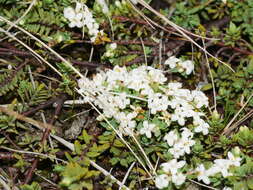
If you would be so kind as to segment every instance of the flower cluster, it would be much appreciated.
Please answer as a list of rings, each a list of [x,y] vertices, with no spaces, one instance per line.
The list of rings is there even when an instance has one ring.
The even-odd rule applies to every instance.
[[[168,187],[169,183],[171,182],[178,186],[182,185],[185,181],[186,180],[186,176],[181,172],[180,171],[181,167],[182,169],[186,163],[185,161],[179,161],[179,162],[175,159],[173,159],[166,163],[161,164],[162,172],[165,174],[158,175],[155,180],[156,186],[157,188],[162,189]]]
[[[221,173],[224,178],[225,178],[232,175],[232,173],[229,173],[229,168],[232,166],[236,166],[236,167],[240,166],[240,161],[243,160],[239,157],[235,157],[231,152],[228,152],[228,159],[218,159],[214,160],[214,164],[208,169],[205,169],[204,165],[202,164],[201,164],[197,167],[195,171],[196,171],[198,175],[198,181],[202,181],[206,184],[210,184],[210,179],[208,178],[217,174],[217,173]]]
[[[134,119],[139,115],[130,107],[135,99],[141,100],[145,103],[142,109],[147,111],[154,115],[162,115],[167,112],[167,118],[159,117],[167,123],[175,122],[184,127],[186,121],[192,120],[195,127],[195,132],[201,132],[207,135],[209,126],[202,118],[204,114],[201,110],[202,107],[208,107],[208,100],[202,91],[195,90],[191,91],[187,89],[183,89],[181,83],[169,83],[165,85],[166,80],[167,80],[162,71],[148,66],[141,66],[130,71],[127,71],[126,67],[115,66],[114,69],[106,72],[101,72],[95,76],[92,80],[85,78],[79,80],[79,86],[82,92],[103,111],[105,117],[110,118],[114,117],[120,125],[121,131],[133,131],[136,125]],[[182,143],[185,144],[186,138],[184,137],[177,145]],[[151,132],[154,130],[154,127],[147,127],[145,128]],[[123,92],[117,93],[121,89],[125,89],[129,93]],[[147,135],[149,138],[151,135]]]
[[[169,152],[173,155],[173,157],[177,159],[180,157],[185,155],[185,153],[188,154],[190,154],[190,149],[195,143],[195,141],[191,138],[193,137],[193,133],[188,129],[186,128],[182,128],[181,138],[180,139],[175,131],[171,131],[164,136],[164,139],[168,144],[171,148],[169,148]]]
[[[166,146],[162,152],[170,157],[169,161],[160,165],[161,170],[159,170],[155,180],[157,188],[161,189],[166,187],[171,183],[177,186],[181,186],[189,175],[184,168],[192,173],[196,173],[197,179],[207,184],[210,182],[208,177],[213,176],[218,173],[222,173],[223,177],[230,176],[229,169],[232,166],[236,166],[240,165],[240,158],[234,157],[232,153],[227,154],[229,159],[219,159],[215,160],[213,166],[207,170],[201,164],[196,168],[189,168],[193,166],[185,162],[186,155],[192,154],[192,149],[197,143],[199,135],[208,135],[210,126],[205,120],[205,115],[204,111],[208,106],[208,99],[202,91],[184,89],[180,82],[167,82],[167,79],[162,71],[149,66],[142,66],[129,70],[125,67],[115,66],[112,70],[101,71],[93,76],[91,79],[86,78],[82,78],[78,80],[79,92],[84,95],[84,100],[92,103],[102,110],[103,116],[100,116],[96,119],[101,120],[105,118],[109,121],[117,122],[117,129],[120,135],[131,136],[135,135],[147,141],[155,139]]]
[[[210,180],[209,177],[214,176],[219,173],[221,173],[223,178],[225,178],[232,175],[233,174],[228,171],[231,166],[236,166],[236,167],[240,166],[241,157],[236,157],[230,152],[228,152],[228,159],[218,159],[214,160],[214,164],[207,171],[205,168],[203,164],[201,164],[194,170],[187,173],[182,172],[183,168],[186,164],[185,160],[178,161],[175,159],[168,161],[170,162],[163,163],[160,165],[161,169],[160,172],[162,173],[155,178],[156,188],[162,189],[168,187],[170,182],[171,182],[178,186],[183,184],[185,181],[188,175],[192,173],[196,173],[198,181],[202,181],[206,184],[210,184]],[[228,187],[224,187],[224,190],[227,189],[231,189]]]
[[[175,57],[176,56],[172,56],[170,57],[166,60],[164,64],[167,65],[169,65],[170,68],[179,72],[179,73],[183,73],[183,71],[186,75],[190,75],[193,71],[194,70],[194,66],[193,62],[189,60],[183,61]]]
[[[84,3],[76,2],[76,6],[75,9],[71,7],[68,7],[64,9],[64,17],[68,19],[70,21],[69,26],[69,27],[73,28],[74,27],[82,28],[82,27],[86,26],[88,30],[88,32],[91,38],[91,41],[94,42],[99,33],[103,33],[104,32],[99,30],[99,25],[93,17],[92,13],[90,12],[88,8]]]

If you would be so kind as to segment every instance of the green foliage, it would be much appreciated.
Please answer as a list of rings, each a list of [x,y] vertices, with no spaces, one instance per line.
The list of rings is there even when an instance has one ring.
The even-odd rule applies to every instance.
[[[236,41],[238,41],[241,37],[241,31],[240,27],[236,27],[236,26],[232,21],[226,31],[226,35],[224,39],[225,40],[227,45],[235,46]]]
[[[62,14],[59,14],[59,12],[44,10],[40,7],[38,8],[34,9],[19,23],[26,29],[30,32],[40,36],[42,39],[48,42],[53,41],[55,41],[55,43],[59,43],[65,40],[69,40],[70,38],[70,33],[65,31],[61,31],[61,27],[65,25],[62,18]]]
[[[5,72],[0,75],[0,96],[2,96],[6,94],[10,91],[16,89],[14,88],[18,86],[18,82],[23,78],[25,74],[23,70],[24,69],[21,69],[17,71],[13,71],[5,70]]]
[[[239,23],[243,34],[249,36],[251,42],[253,42],[253,30],[252,26],[253,12],[253,4],[251,0],[239,1],[231,1],[233,0],[229,1],[231,4],[231,11],[232,9],[231,16],[233,21]]]
[[[90,170],[86,167],[79,164],[75,162],[69,162],[66,166],[59,168],[59,166],[56,166],[58,167],[54,169],[59,172],[62,177],[61,183],[60,183],[62,187],[65,187],[70,190],[81,190],[85,188],[85,189],[92,190],[93,188],[92,180],[91,179],[99,175],[100,172],[92,170]]]
[[[27,80],[22,80],[19,84],[19,86],[17,90],[18,94],[21,99],[23,103],[27,103],[30,106],[38,105],[39,103],[43,102],[48,99],[51,95],[50,91],[51,90],[46,88],[45,84],[41,83],[40,83],[37,81],[34,82],[34,84],[31,82]]]
[[[241,146],[248,147],[252,145],[253,145],[253,130],[246,127],[241,127],[241,129],[237,134],[233,136],[233,140],[238,142]]]
[[[242,167],[237,168],[236,167],[234,171],[237,175],[237,177],[229,177],[229,181],[233,184],[233,189],[237,190],[246,189],[244,190],[249,190],[253,189],[252,182],[253,184],[252,172],[253,174],[253,162],[252,158],[248,157],[246,157],[246,163],[241,166]]]
[[[198,26],[200,24],[200,20],[198,15],[196,14],[195,13],[192,8],[188,8],[184,5],[186,4],[182,2],[183,3],[180,3],[176,4],[176,9],[174,14],[172,18],[172,19],[175,23],[180,25],[181,26],[185,28],[191,29]]]
[[[26,184],[21,186],[20,185],[21,190],[41,190],[42,189],[40,185],[38,184],[40,183],[34,182],[33,181],[31,185]]]

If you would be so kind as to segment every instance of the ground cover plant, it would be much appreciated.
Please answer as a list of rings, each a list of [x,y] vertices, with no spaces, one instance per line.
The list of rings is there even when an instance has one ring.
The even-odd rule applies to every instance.
[[[175,1],[171,0],[97,0],[91,1],[49,0],[35,1],[0,0],[0,188],[27,190],[56,189],[76,190],[89,189],[181,189],[194,190],[205,189],[242,190],[253,189],[253,123],[252,119],[253,95],[253,29],[252,25],[253,3],[249,0],[240,1],[228,0]]]

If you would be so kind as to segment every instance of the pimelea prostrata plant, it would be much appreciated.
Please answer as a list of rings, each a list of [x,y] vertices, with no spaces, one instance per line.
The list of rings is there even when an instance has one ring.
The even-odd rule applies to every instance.
[[[116,128],[121,136],[129,137],[138,136],[141,142],[158,142],[164,144],[163,158],[166,162],[161,163],[155,179],[155,186],[160,189],[166,188],[172,185],[179,186],[185,183],[186,179],[195,179],[208,185],[211,183],[210,178],[215,177],[225,178],[232,175],[231,168],[240,166],[241,159],[238,152],[235,154],[228,152],[228,159],[216,159],[207,166],[201,163],[194,166],[191,162],[190,156],[194,145],[202,142],[197,138],[208,135],[210,126],[207,121],[207,117],[205,111],[208,106],[208,98],[202,91],[196,90],[190,90],[183,88],[181,83],[177,82],[168,82],[162,71],[149,66],[141,66],[129,70],[125,67],[115,66],[112,70],[102,71],[94,75],[92,79],[82,78],[78,82],[80,88],[79,92],[83,94],[85,101],[94,103],[101,110],[104,117],[110,121],[114,120],[117,124]],[[183,68],[182,72],[184,71],[189,75],[193,70],[193,63],[189,61],[184,65],[182,60],[172,57],[165,61],[172,68],[179,66]],[[97,119],[102,121],[104,118],[100,115]]]

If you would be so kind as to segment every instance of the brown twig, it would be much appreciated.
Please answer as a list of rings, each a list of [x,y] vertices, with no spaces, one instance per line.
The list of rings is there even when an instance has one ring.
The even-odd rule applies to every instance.
[[[54,114],[51,119],[49,123],[49,124],[53,125],[55,121],[58,117],[61,112],[63,106],[65,101],[67,100],[67,95],[65,94],[61,95],[60,95],[55,103],[58,105],[56,106]],[[48,137],[51,131],[50,129],[46,129],[44,133],[43,132],[43,136],[41,142],[43,145],[45,141]]]
[[[0,48],[0,55],[5,56],[13,56],[28,57],[33,57],[34,55],[30,52],[28,52],[21,50],[16,49],[16,50],[4,48]],[[95,62],[83,61],[69,60],[72,64],[81,65],[86,67],[89,68],[93,69],[99,67],[110,67],[110,65],[106,64],[97,63]],[[54,61],[60,61],[60,59],[58,58],[53,57],[53,55],[49,55],[49,59],[50,59]]]
[[[27,111],[22,113],[22,115],[27,116],[31,115],[35,113],[40,110],[50,107],[52,104],[56,102],[58,98],[54,97],[55,98],[52,98],[39,105],[38,106]]]
[[[67,95],[65,94],[61,94],[63,95],[58,96],[56,101],[55,102],[57,105],[56,109],[55,107],[55,112],[51,119],[49,123],[51,125],[53,125],[55,121],[60,113],[64,103],[67,99]],[[25,178],[25,184],[29,183],[32,178],[33,175],[35,170],[37,167],[39,160],[38,158],[35,158],[30,169],[29,169]],[[47,139],[52,129],[48,128],[43,132],[43,135],[41,141],[42,145],[45,145]]]
[[[237,52],[240,52],[242,54],[249,55],[253,55],[253,52],[246,50],[235,47],[230,46],[226,45],[225,44],[221,42],[217,42],[216,44],[222,47],[228,47],[226,48],[231,49]]]
[[[15,157],[13,153],[5,152],[0,152],[0,160],[11,160],[15,159]]]
[[[3,132],[3,134],[5,137],[15,148],[20,150],[20,148],[17,144],[16,146],[16,143],[13,142],[11,138],[10,138],[8,134],[5,133],[7,132]]]
[[[32,124],[32,125],[38,127],[36,128],[43,129],[49,128],[51,129],[55,128],[56,129],[55,127],[49,124],[40,122],[32,119],[33,118],[29,118],[18,113],[12,110],[0,106],[0,112],[2,112],[19,120]]]
[[[31,180],[33,176],[33,174],[36,168],[37,168],[38,160],[39,162],[38,158],[35,158],[30,169],[28,171],[25,178],[24,184],[28,184]]]

